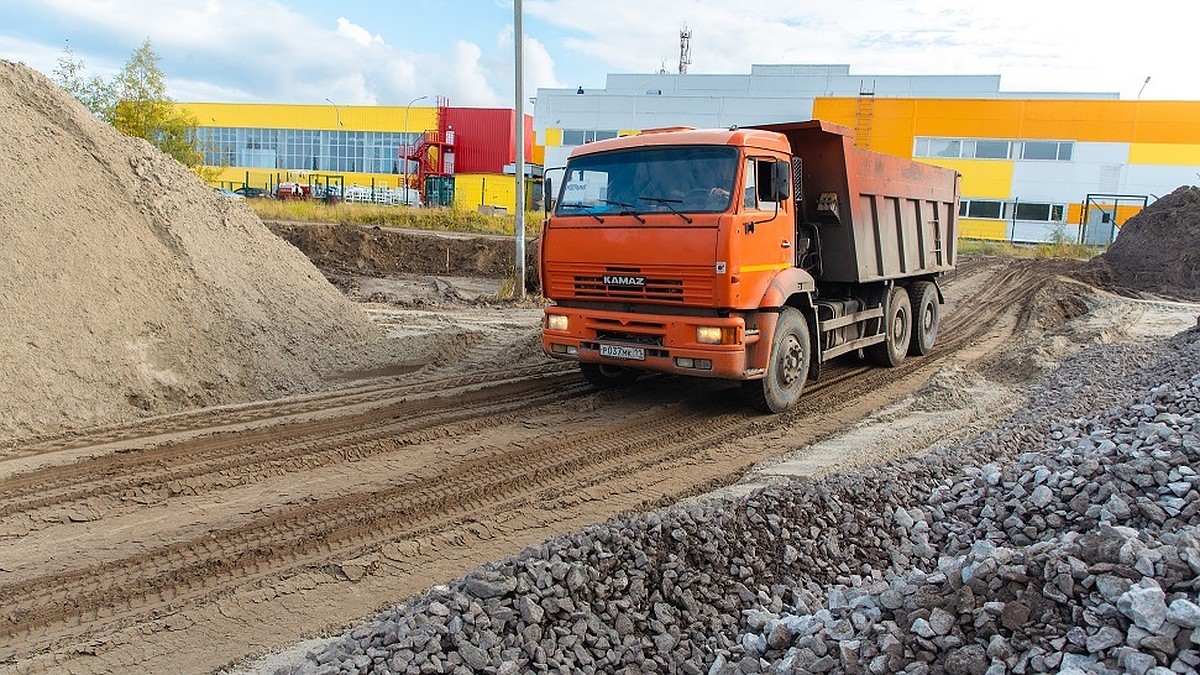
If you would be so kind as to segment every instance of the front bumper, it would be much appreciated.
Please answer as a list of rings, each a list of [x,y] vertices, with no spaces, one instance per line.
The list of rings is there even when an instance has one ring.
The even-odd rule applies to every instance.
[[[747,351],[760,340],[757,331],[747,329],[745,317],[738,315],[723,317],[702,317],[656,314],[636,314],[595,310],[585,310],[555,306],[546,309],[546,315],[566,316],[567,330],[553,330],[546,319],[543,323],[543,351],[552,358],[610,365],[693,376],[737,380],[752,379],[763,375],[748,368]],[[697,326],[718,327],[726,337],[721,344],[703,344],[696,341]]]

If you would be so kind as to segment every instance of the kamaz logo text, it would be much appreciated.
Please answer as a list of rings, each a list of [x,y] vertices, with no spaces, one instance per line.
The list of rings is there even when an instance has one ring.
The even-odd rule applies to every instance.
[[[605,285],[620,286],[644,287],[646,282],[645,277],[637,276],[603,275],[603,282]]]

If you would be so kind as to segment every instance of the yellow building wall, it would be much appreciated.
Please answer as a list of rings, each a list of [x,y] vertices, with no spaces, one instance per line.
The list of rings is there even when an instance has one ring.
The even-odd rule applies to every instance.
[[[1014,163],[1010,161],[996,160],[930,158],[918,158],[919,162],[952,169],[961,174],[960,191],[962,195],[978,198],[1008,199],[1011,195]]]
[[[1141,204],[1122,203],[1116,206],[1116,223],[1120,226],[1143,210]],[[1083,220],[1084,203],[1076,202],[1067,205],[1066,225],[1079,225]],[[1102,207],[1111,212],[1113,203],[1100,200],[1093,203],[1095,207]]]
[[[563,130],[560,128],[547,128],[545,132],[544,146],[549,147],[558,147],[562,145]]]
[[[234,167],[211,168],[215,175],[210,182],[216,185],[233,189],[244,186],[262,188],[268,188],[281,182],[299,182],[303,184],[324,184],[328,182],[336,184],[336,177],[342,177],[345,187],[356,186],[398,188],[402,182],[402,175],[387,173],[333,172],[286,170],[251,169]]]
[[[1134,164],[1161,165],[1200,165],[1200,144],[1135,143],[1130,146],[1130,152],[1129,163]]]
[[[497,174],[460,174],[455,177],[455,206],[465,210],[476,210],[481,206],[497,206],[507,208],[511,214],[515,208],[516,200],[516,176]]]
[[[429,107],[351,106],[281,104],[194,103],[178,103],[180,107],[194,114],[199,126],[362,131],[410,131],[417,132],[437,128],[437,107]]]
[[[527,159],[528,162],[540,166],[544,166],[545,162],[545,146],[538,143],[537,134],[534,130],[531,141],[531,155]]]
[[[958,222],[960,238],[1007,241],[1007,222],[1002,220],[992,220],[960,218]]]
[[[902,156],[911,156],[914,138],[918,136],[1012,139],[1074,140],[1088,142],[1126,142],[1136,144],[1200,145],[1200,101],[1049,100],[1045,99],[906,99],[878,98],[870,102],[869,148]],[[856,128],[859,99],[852,98],[816,98],[813,117]]]

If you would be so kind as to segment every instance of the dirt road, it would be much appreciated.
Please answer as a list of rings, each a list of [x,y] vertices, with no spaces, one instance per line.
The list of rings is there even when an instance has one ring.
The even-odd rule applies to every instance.
[[[935,352],[894,369],[871,368],[852,361],[831,364],[792,412],[771,418],[750,413],[734,386],[667,377],[647,377],[636,389],[597,393],[571,367],[544,360],[538,351],[538,309],[441,308],[435,313],[375,306],[376,322],[417,339],[444,324],[447,348],[430,364],[399,364],[390,372],[368,374],[337,393],[205,411],[0,451],[0,667],[17,672],[207,672],[336,629],[408,595],[563,532],[627,511],[668,503],[735,482],[750,466],[826,440],[917,391],[936,373],[968,369],[997,388],[1019,387],[1072,343],[1124,338],[1146,310],[1114,297],[1099,302],[1087,287],[1058,279],[1069,263],[970,258],[947,280],[942,332]],[[817,462],[818,467],[847,460],[880,461],[917,447],[879,441],[889,433],[886,427]],[[1108,319],[1082,332],[1068,327],[1106,311]]]

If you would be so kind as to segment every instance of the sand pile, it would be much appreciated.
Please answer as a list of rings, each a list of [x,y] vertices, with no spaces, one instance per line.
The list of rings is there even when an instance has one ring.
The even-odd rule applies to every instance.
[[[10,189],[0,214],[0,422],[0,439],[24,438],[205,405],[237,402],[312,390],[347,366],[348,346],[371,338],[376,334],[363,313],[336,291],[298,250],[274,236],[246,206],[221,197],[188,170],[141,140],[128,138],[100,122],[45,77],[22,65],[0,60],[0,171]]]
[[[1183,186],[1153,203],[1122,226],[1116,239],[1106,252],[1092,260],[1084,274],[1086,280],[1118,290],[1152,293],[1192,301],[1200,301],[1200,187]]]

